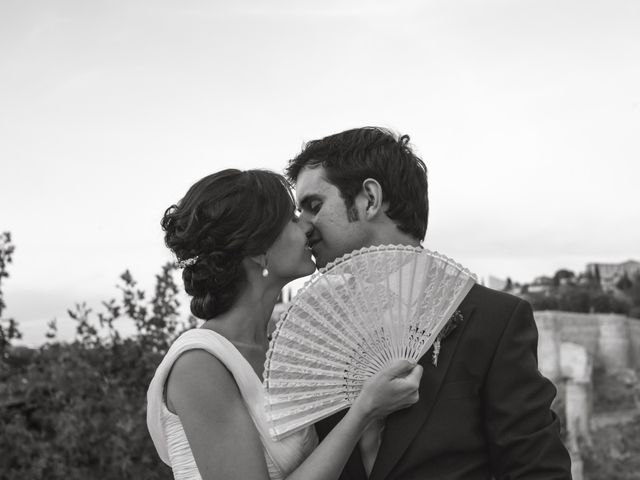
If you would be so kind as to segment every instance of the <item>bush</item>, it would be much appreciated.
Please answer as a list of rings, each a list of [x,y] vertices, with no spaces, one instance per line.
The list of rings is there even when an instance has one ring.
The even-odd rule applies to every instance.
[[[607,374],[603,368],[595,368],[592,377],[594,395],[593,400],[593,409],[595,413],[610,412],[617,412],[623,410],[628,410],[636,408],[639,387],[638,384],[638,374],[633,370],[623,370],[614,374]]]
[[[123,273],[119,287],[122,295],[120,302],[114,299],[103,303],[106,311],[95,315],[85,304],[80,304],[68,313],[77,323],[77,340],[70,344],[55,342],[56,322],[50,323],[49,343],[38,349],[14,348],[7,342],[4,356],[0,361],[0,475],[3,480],[39,478],[62,479],[106,479],[139,478],[152,480],[172,478],[171,470],[158,457],[146,428],[146,390],[154,371],[168,347],[181,330],[195,325],[195,319],[191,318],[188,326],[178,322],[177,287],[173,280],[173,264],[166,264],[157,278],[153,298],[147,302],[145,292],[136,289],[136,284],[129,272]],[[114,325],[120,317],[132,319],[137,327],[137,335],[123,340]]]
[[[111,346],[98,345],[88,348],[81,343],[49,345],[39,350],[27,366],[13,372],[7,380],[5,393],[9,400],[0,415],[0,429],[4,432],[0,439],[0,470],[6,479],[44,478],[77,479],[97,478],[106,479],[138,478],[153,479],[172,478],[170,470],[159,459],[146,429],[146,388],[161,357],[159,353],[145,351],[137,340],[129,339]]]
[[[587,480],[637,480],[640,469],[640,414],[632,421],[626,424],[607,427],[598,430],[594,437],[592,445],[581,445],[584,472]]]
[[[631,318],[640,319],[640,306],[633,306],[635,307],[631,307],[629,311],[629,315]]]
[[[8,265],[12,262],[12,258],[15,248],[12,242],[10,232],[3,232],[0,236],[0,364],[5,356],[6,350],[10,345],[12,340],[21,338],[22,336],[14,319],[5,319],[1,317],[5,307],[2,288],[2,281],[9,276],[7,271]]]
[[[627,303],[609,294],[601,293],[592,297],[591,304],[594,312],[601,313],[611,313],[628,314],[630,310],[630,305]]]
[[[533,309],[537,311],[544,310],[557,310],[559,307],[558,299],[554,296],[550,296],[537,294],[527,294],[522,297],[531,303]]]

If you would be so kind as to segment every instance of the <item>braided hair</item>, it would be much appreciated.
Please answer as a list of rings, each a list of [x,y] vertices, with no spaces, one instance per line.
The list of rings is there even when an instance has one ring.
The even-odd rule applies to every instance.
[[[289,184],[283,176],[264,170],[246,170],[227,169],[205,177],[194,184],[180,201],[166,210],[161,221],[166,245],[185,266],[182,275],[186,292],[192,297],[190,307],[194,316],[206,320],[216,317],[230,309],[238,295],[246,279],[246,274],[241,262],[245,257],[263,254],[274,242],[294,214],[295,204]]]

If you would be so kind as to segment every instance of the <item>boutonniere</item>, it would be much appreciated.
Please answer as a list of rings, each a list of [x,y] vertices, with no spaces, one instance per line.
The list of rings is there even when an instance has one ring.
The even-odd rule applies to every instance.
[[[456,310],[438,335],[433,345],[432,364],[437,367],[438,359],[441,345],[441,341],[445,339],[463,320],[463,314],[458,310]]]

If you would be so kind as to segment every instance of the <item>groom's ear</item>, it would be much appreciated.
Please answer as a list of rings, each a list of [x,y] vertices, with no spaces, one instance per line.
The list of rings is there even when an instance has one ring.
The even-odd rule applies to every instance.
[[[367,220],[371,219],[383,211],[383,193],[382,188],[379,182],[372,178],[366,178],[362,184],[362,195],[366,201],[366,205],[364,213]]]

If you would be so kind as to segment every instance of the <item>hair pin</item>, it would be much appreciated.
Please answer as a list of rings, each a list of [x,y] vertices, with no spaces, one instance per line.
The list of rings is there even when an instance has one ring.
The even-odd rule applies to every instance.
[[[198,256],[193,256],[195,257],[187,258],[188,259],[178,261],[177,264],[178,268],[184,268],[191,265],[195,264],[198,259]]]

